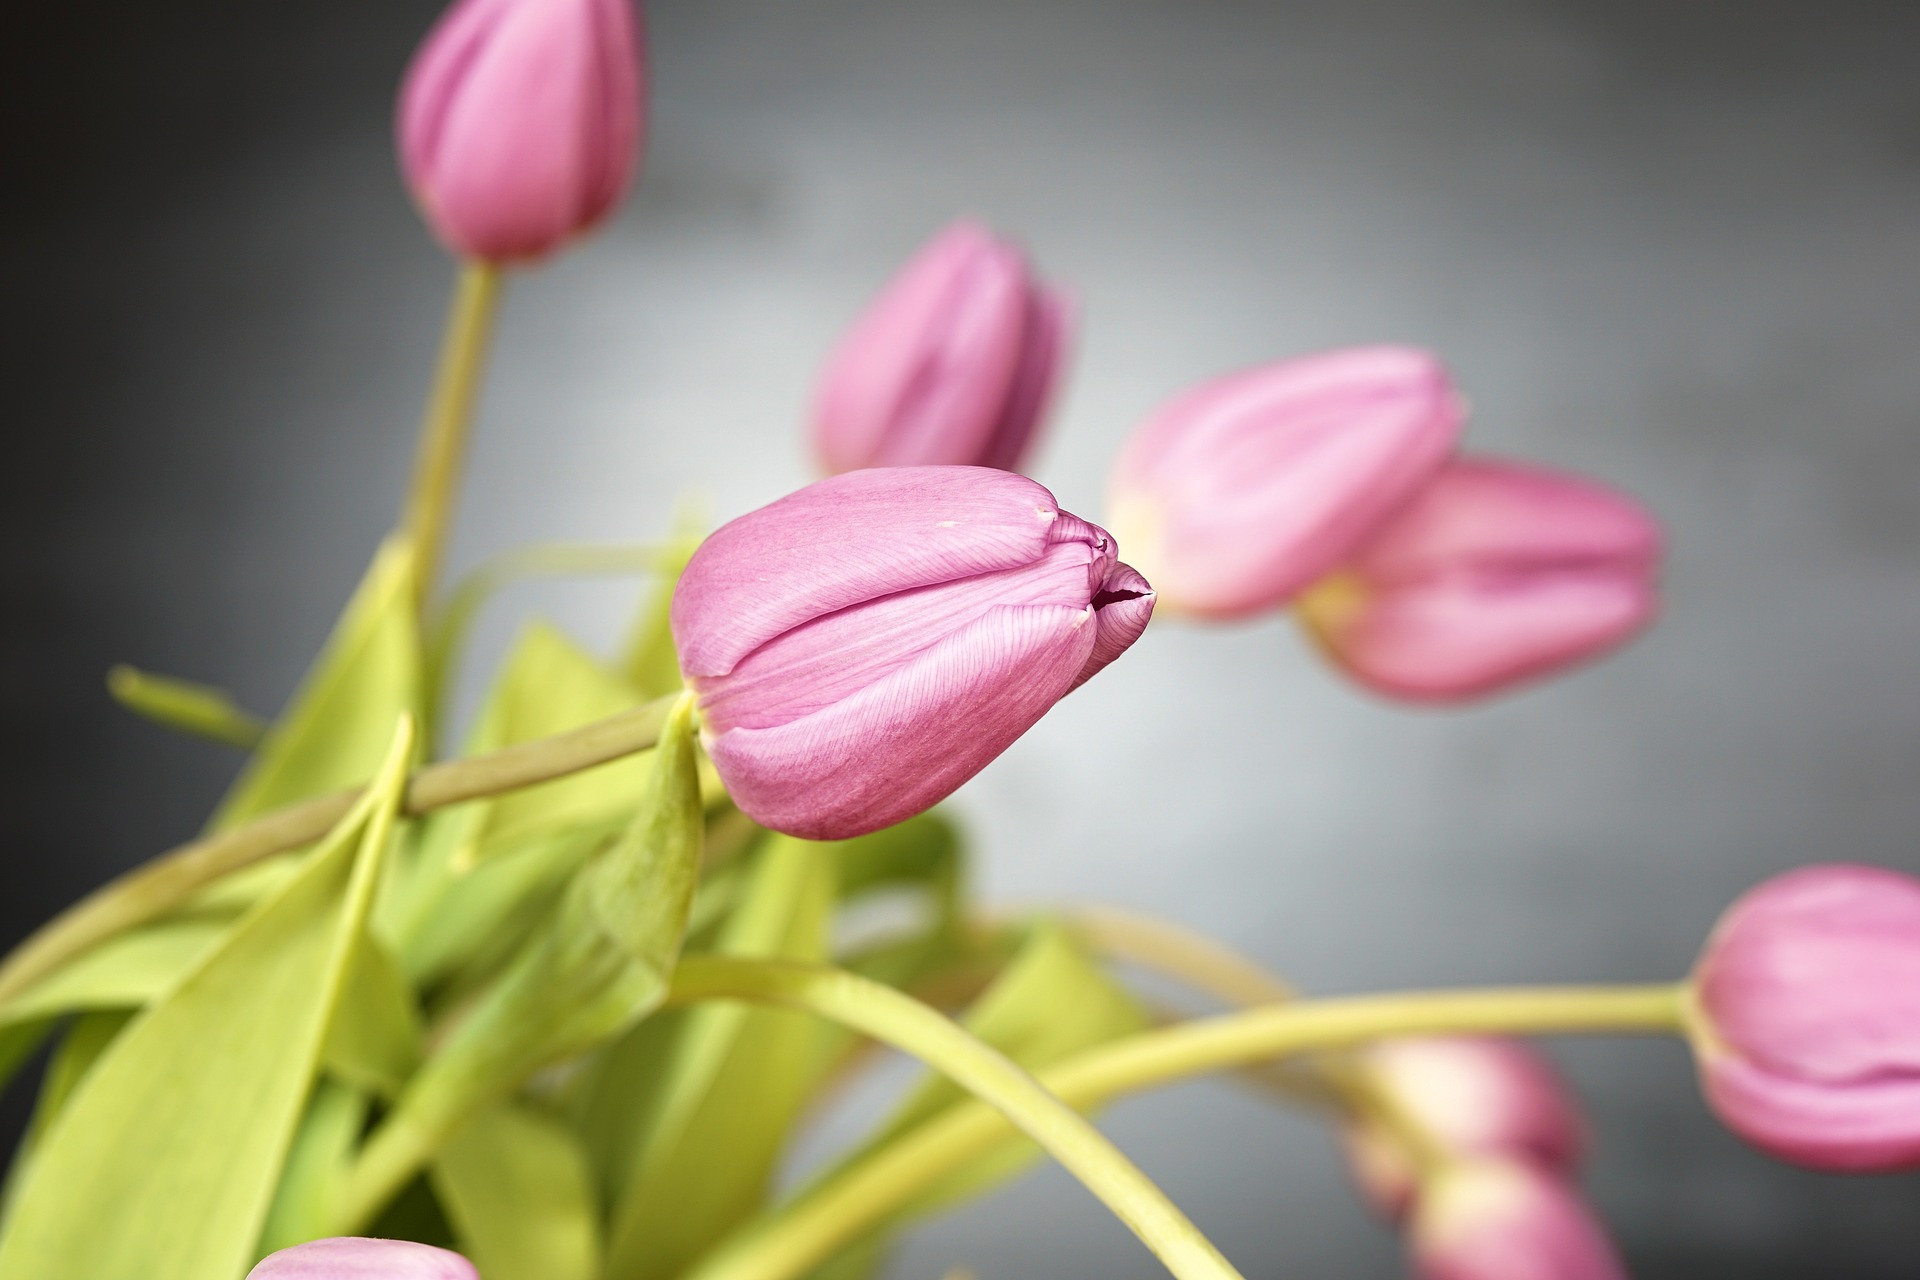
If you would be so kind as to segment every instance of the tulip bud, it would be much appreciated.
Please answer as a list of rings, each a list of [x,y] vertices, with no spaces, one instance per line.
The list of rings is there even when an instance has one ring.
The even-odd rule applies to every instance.
[[[477,1271],[465,1258],[449,1251],[409,1241],[350,1237],[315,1240],[276,1252],[257,1264],[248,1274],[247,1280],[479,1280]]]
[[[1745,894],[1724,914],[1696,966],[1693,1038],[1707,1099],[1726,1125],[1753,1144],[1784,1159],[1823,1170],[1881,1171],[1920,1166],[1920,879],[1870,866],[1838,864],[1807,867],[1772,879]]]
[[[457,0],[430,32],[407,71],[398,111],[399,150],[407,182],[434,232],[459,255],[494,263],[541,258],[600,221],[616,204],[636,171],[643,130],[640,29],[631,0]]]
[[[1300,617],[1331,658],[1360,683],[1387,696],[1416,701],[1449,701],[1483,696],[1598,655],[1624,642],[1653,619],[1662,537],[1654,518],[1629,498],[1582,478],[1485,457],[1455,462],[1361,545],[1341,568],[1310,590],[1300,602]]]
[[[975,224],[960,222],[940,234],[911,260],[848,331],[828,360],[817,391],[813,431],[818,456],[828,473],[880,466],[963,464],[1017,470],[1051,395],[1067,336],[1068,314],[1064,300],[1035,277],[1018,251]]]
[[[1231,619],[1281,604],[1328,571],[1435,473],[1454,448],[1464,410],[1441,365],[1428,353],[1404,347],[1349,349],[1267,366],[1203,386],[1166,406],[1132,437],[1115,463],[1109,487],[1109,520],[1173,610],[1201,617]]]
[[[1423,1192],[1412,1220],[1409,1241],[1415,1275],[1428,1280],[1625,1280],[1626,1270],[1606,1232],[1570,1185],[1527,1161],[1483,1160],[1451,1165],[1435,1176]]]
[[[1376,1091],[1407,1122],[1418,1126],[1447,1156],[1525,1160],[1550,1173],[1569,1175],[1579,1162],[1586,1140],[1581,1116],[1556,1073],[1538,1053],[1518,1041],[1499,1038],[1459,1037],[1383,1041],[1364,1051],[1357,1062]],[[1410,1209],[1418,1189],[1418,1169],[1389,1124],[1377,1119],[1362,1119],[1344,1135],[1351,1167],[1369,1202],[1388,1220],[1397,1220]]]
[[[1114,541],[1101,529],[1060,510],[1046,488],[1013,473],[969,466],[858,470],[817,483],[721,527],[695,553],[678,584],[669,614],[680,665],[698,700],[707,751],[737,804],[763,826],[811,839],[848,838],[894,824],[937,803],[1006,748],[1064,695],[1126,649],[1145,627],[1155,599],[1146,581],[1116,558]]]

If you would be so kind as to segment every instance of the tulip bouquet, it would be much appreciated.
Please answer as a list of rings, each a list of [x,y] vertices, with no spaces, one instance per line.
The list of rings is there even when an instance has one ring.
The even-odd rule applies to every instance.
[[[1535,987],[1317,999],[1177,923],[1085,904],[1007,917],[971,900],[957,830],[934,807],[1163,618],[1202,626],[1291,607],[1339,672],[1387,698],[1430,703],[1486,697],[1609,650],[1650,621],[1662,548],[1658,526],[1630,498],[1533,464],[1460,453],[1464,403],[1435,357],[1403,346],[1348,350],[1271,364],[1182,394],[1142,425],[1113,467],[1106,528],[1066,511],[1019,470],[1070,351],[1071,308],[1014,247],[972,223],[939,234],[856,321],[823,372],[812,427],[825,478],[719,528],[635,547],[529,547],[440,590],[439,566],[502,278],[552,255],[611,212],[636,170],[643,131],[641,34],[631,0],[458,0],[409,70],[398,113],[402,167],[430,227],[464,263],[413,484],[399,520],[287,710],[263,727],[213,690],[121,668],[112,690],[138,713],[246,748],[248,763],[200,837],[101,887],[0,962],[0,1080],[46,1050],[37,1108],[0,1199],[0,1276],[18,1280],[274,1280],[852,1280],[877,1273],[902,1230],[1044,1157],[1060,1162],[1183,1280],[1236,1276],[1230,1261],[1085,1117],[1118,1097],[1215,1071],[1328,1119],[1366,1202],[1404,1234],[1414,1272],[1438,1280],[1604,1280],[1624,1267],[1577,1187],[1585,1133],[1575,1102],[1526,1037],[1577,1032],[1677,1035],[1692,1044],[1709,1106],[1764,1152],[1819,1168],[1872,1171],[1920,1164],[1920,880],[1863,866],[1813,866],[1760,886],[1731,908],[1685,980],[1644,987]],[[496,673],[464,742],[449,744],[446,709],[469,620],[497,586],[525,574],[610,571],[652,576],[630,645],[607,660],[534,623]],[[919,1058],[927,1075],[851,1149],[786,1190],[775,1179],[797,1129],[867,1064],[876,1044]],[[1227,1011],[1172,1014],[1127,985],[1141,971]],[[902,904],[879,932],[838,927],[879,898]]]

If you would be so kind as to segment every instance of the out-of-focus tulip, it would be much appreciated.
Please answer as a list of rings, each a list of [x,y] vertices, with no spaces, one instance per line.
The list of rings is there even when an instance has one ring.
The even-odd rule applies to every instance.
[[[1724,915],[1695,968],[1695,1048],[1708,1100],[1725,1123],[1743,1138],[1782,1158],[1818,1169],[1876,1171],[1920,1166],[1920,880],[1887,869],[1843,864],[1806,867],[1765,882],[1739,899]]]
[[[961,221],[937,236],[907,264],[848,331],[828,360],[816,394],[813,430],[817,455],[830,474],[868,467],[957,464],[1017,470],[1050,398],[1067,339],[1068,313],[1064,299],[1036,278],[1018,250],[976,224]]]
[[[1334,567],[1434,474],[1454,449],[1464,409],[1438,360],[1423,350],[1379,346],[1346,350],[1275,364],[1205,385],[1171,402],[1136,432],[1115,463],[1109,490],[1109,522],[1173,611],[1209,618],[1232,618],[1280,605]]]
[[[1490,458],[1470,458],[1452,464],[1300,602],[1300,617],[1333,660],[1364,686],[1399,699],[1440,702],[1480,697],[1598,655],[1627,640],[1655,616],[1662,541],[1658,524],[1641,506],[1621,494],[1581,478]]]
[[[315,1240],[276,1252],[260,1262],[248,1274],[247,1280],[479,1280],[477,1270],[459,1254],[409,1241],[348,1237]]]
[[[812,839],[842,839],[890,825],[934,805],[999,754],[1064,695],[1126,649],[1145,627],[1155,599],[1145,579],[1117,560],[1114,542],[1104,531],[1059,509],[1048,490],[1011,472],[971,467],[865,469],[822,481],[723,526],[700,547],[681,578],[671,606],[671,624],[682,672],[696,693],[710,757],[740,807],[764,826]]]
[[[643,130],[641,34],[632,0],[459,0],[441,17],[416,54],[403,84],[398,113],[399,150],[406,178],[430,225],[447,245],[462,256],[497,263],[545,257],[608,215],[628,186],[637,167]]]
[[[1415,1273],[1424,1280],[1625,1280],[1626,1270],[1606,1232],[1573,1188],[1560,1178],[1527,1161],[1485,1160],[1451,1165],[1429,1181],[1414,1212],[1408,1241]]]
[[[1576,1169],[1584,1147],[1584,1127],[1579,1111],[1555,1071],[1536,1051],[1517,1041],[1500,1038],[1460,1037],[1384,1041],[1366,1050],[1356,1062],[1382,1101],[1395,1108],[1403,1122],[1417,1124],[1435,1146],[1451,1157],[1494,1157],[1529,1161],[1549,1172],[1565,1175]],[[1370,1118],[1350,1127],[1345,1138],[1355,1177],[1373,1206],[1391,1221],[1402,1217],[1414,1202],[1419,1183],[1417,1167],[1390,1125]]]

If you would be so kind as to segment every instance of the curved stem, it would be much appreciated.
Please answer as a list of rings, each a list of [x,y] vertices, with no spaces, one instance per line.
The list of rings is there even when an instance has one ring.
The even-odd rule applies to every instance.
[[[294,804],[233,829],[182,844],[101,887],[32,933],[0,965],[0,1005],[6,1002],[97,942],[166,913],[221,876],[319,839],[350,811],[365,790],[359,787]],[[432,765],[415,773],[408,782],[401,812],[413,817],[462,802],[511,791],[567,776],[653,747],[676,695],[672,695],[570,732],[475,757]]]
[[[888,1043],[941,1071],[993,1108],[988,1114],[1025,1132],[1099,1197],[1179,1278],[1235,1277],[1239,1274],[1165,1195],[1090,1123],[1051,1094],[1023,1069],[931,1008],[895,990],[844,971],[812,966],[701,955],[684,959],[675,974],[671,1002],[723,999],[748,1000],[811,1012]]]
[[[442,347],[435,384],[424,419],[415,470],[403,514],[403,528],[416,548],[416,589],[422,602],[431,595],[445,543],[463,466],[472,413],[485,365],[487,348],[500,289],[501,275],[495,265],[479,262],[463,263]]]
[[[1383,1037],[1436,1034],[1676,1033],[1683,1027],[1684,985],[1617,988],[1550,988],[1420,993],[1303,1001],[1190,1022],[1113,1042],[1041,1072],[1040,1083],[1061,1101],[1083,1111],[1147,1088],[1244,1064],[1352,1046]],[[706,1258],[685,1280],[783,1280],[805,1274],[910,1202],[942,1177],[1016,1137],[1002,1117],[987,1107],[970,1102],[930,1121],[801,1196]]]

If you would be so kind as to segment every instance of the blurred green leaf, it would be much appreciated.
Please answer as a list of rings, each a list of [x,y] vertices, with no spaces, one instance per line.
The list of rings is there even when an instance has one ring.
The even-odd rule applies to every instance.
[[[107,680],[110,693],[123,706],[146,719],[177,730],[248,750],[257,746],[268,728],[262,719],[238,707],[224,691],[182,679],[148,673],[123,663],[110,669]]]
[[[608,1280],[652,1280],[672,1276],[763,1203],[775,1164],[823,1068],[822,1024],[804,1015],[722,1004],[678,1011],[645,1027],[604,1058],[583,1099],[579,1123],[601,1166],[608,1169],[614,1195],[606,1273]],[[714,949],[723,954],[820,960],[829,952],[835,862],[829,847],[778,835],[762,844],[733,914],[722,928]]]
[[[290,1148],[255,1253],[261,1256],[325,1234],[334,1198],[349,1168],[369,1111],[368,1095],[350,1085],[324,1078],[316,1083]]]
[[[488,1109],[473,1117],[442,1150],[433,1167],[432,1181],[457,1233],[459,1248],[478,1268],[484,1280],[595,1280],[601,1264],[597,1206],[584,1155],[572,1131],[557,1119],[525,1106],[507,1104]]]
[[[379,767],[400,714],[418,715],[420,696],[420,655],[415,623],[412,552],[405,542],[392,540],[384,544],[289,707],[274,724],[210,822],[210,830],[224,830],[283,805],[339,789],[364,784]]]
[[[1137,1002],[1077,946],[1067,930],[1049,921],[1037,925],[1016,957],[961,1020],[970,1031],[1023,1066],[1036,1071],[1099,1044],[1145,1029],[1151,1020]],[[884,1255],[880,1243],[909,1219],[933,1213],[1010,1177],[1038,1158],[1038,1147],[1026,1142],[976,1161],[941,1180],[895,1217],[883,1229],[820,1270],[821,1278],[852,1280],[871,1274]],[[970,1096],[945,1078],[929,1073],[877,1135],[835,1168],[847,1168]]]
[[[84,953],[0,1008],[0,1025],[21,1023],[78,1010],[124,1008],[146,1005],[173,988],[233,927],[221,919],[189,918],[154,924],[110,939]]]
[[[0,1222],[15,1196],[22,1176],[45,1132],[86,1075],[133,1016],[131,1010],[115,1008],[88,1011],[73,1019],[50,1056],[31,1119],[14,1156],[4,1192],[0,1194]]]
[[[424,1036],[419,1011],[410,985],[388,948],[371,933],[363,933],[350,961],[323,1050],[323,1064],[335,1076],[379,1097],[392,1100],[420,1062]]]
[[[117,1037],[49,1127],[27,1166],[0,1244],[0,1276],[22,1280],[232,1280],[250,1263],[277,1179],[306,1100],[330,1016],[365,919],[406,777],[412,737],[404,720],[365,799],[311,854],[299,875],[232,929],[204,961]]]
[[[618,666],[628,683],[644,698],[661,697],[683,687],[670,628],[670,605],[678,579],[702,539],[701,531],[707,520],[702,504],[685,504],[675,516],[675,537],[661,548],[660,577],[646,598]]]

